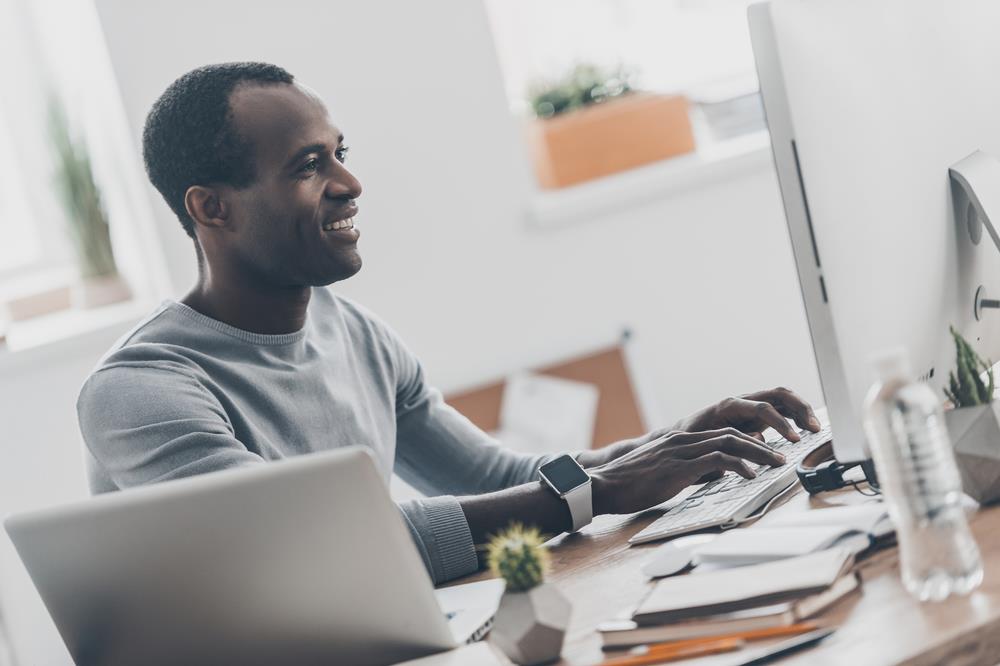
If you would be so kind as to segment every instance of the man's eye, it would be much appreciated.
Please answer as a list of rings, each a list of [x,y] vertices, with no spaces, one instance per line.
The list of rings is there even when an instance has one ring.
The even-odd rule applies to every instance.
[[[318,170],[319,164],[318,159],[314,158],[311,159],[301,167],[300,172],[310,174],[308,173],[313,173]]]
[[[335,153],[336,159],[342,163],[346,162],[347,154],[349,151],[349,146],[343,146],[338,148]]]

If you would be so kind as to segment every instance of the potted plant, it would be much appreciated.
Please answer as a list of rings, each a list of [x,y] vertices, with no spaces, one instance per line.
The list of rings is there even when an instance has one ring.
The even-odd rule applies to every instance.
[[[68,230],[76,252],[81,280],[72,290],[72,300],[75,305],[88,308],[126,300],[131,297],[129,288],[119,275],[113,253],[107,219],[100,193],[93,176],[90,160],[86,148],[71,137],[67,118],[60,103],[53,97],[49,106],[49,131],[56,158],[56,186],[67,217]]]
[[[514,523],[508,529],[492,538],[488,547],[488,561],[491,571],[506,581],[506,589],[495,618],[490,638],[513,662],[523,665],[541,664],[559,659],[571,610],[569,602],[555,586],[544,582],[549,563],[549,555],[543,544],[544,540],[537,528],[530,528]]]
[[[952,326],[950,330],[956,345],[956,370],[949,373],[949,385],[945,390],[945,394],[955,407],[945,413],[946,424],[954,449],[964,491],[983,505],[1000,498],[1000,417],[993,399],[995,386],[992,365],[981,358]],[[982,373],[988,378],[983,382]]]
[[[625,69],[607,70],[591,65],[578,65],[563,78],[535,84],[528,92],[536,118],[529,124],[529,140],[537,178],[541,187],[551,189],[575,184],[693,151],[695,145],[688,113],[688,100],[681,95],[661,95],[636,91],[631,82],[631,76]]]

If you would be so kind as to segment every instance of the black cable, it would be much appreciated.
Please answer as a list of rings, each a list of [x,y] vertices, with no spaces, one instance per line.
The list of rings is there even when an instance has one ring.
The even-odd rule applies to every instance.
[[[869,485],[869,492],[864,491],[859,484],[864,482],[852,481],[846,482],[853,487],[855,491],[864,496],[869,497],[876,497],[882,494],[880,490],[876,489]]]

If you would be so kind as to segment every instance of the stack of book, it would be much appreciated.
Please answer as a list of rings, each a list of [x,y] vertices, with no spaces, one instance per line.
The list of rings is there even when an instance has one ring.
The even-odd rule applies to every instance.
[[[743,566],[803,555],[835,547],[845,548],[858,555],[870,547],[886,544],[894,540],[894,527],[883,502],[872,502],[858,505],[770,515],[748,529],[737,529],[724,532],[694,552],[702,571],[707,567]]]
[[[850,549],[835,548],[811,554],[754,565],[687,575],[660,580],[631,614],[631,618],[604,623],[598,627],[606,648],[626,647],[643,644],[721,636],[767,634],[773,630],[794,625],[823,611],[858,588],[858,578],[852,571],[854,557]]]

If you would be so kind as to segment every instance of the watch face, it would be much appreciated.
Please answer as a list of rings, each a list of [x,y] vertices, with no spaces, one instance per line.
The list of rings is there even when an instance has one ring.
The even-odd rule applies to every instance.
[[[590,477],[570,455],[564,455],[542,466],[539,471],[561,495],[587,482]]]

